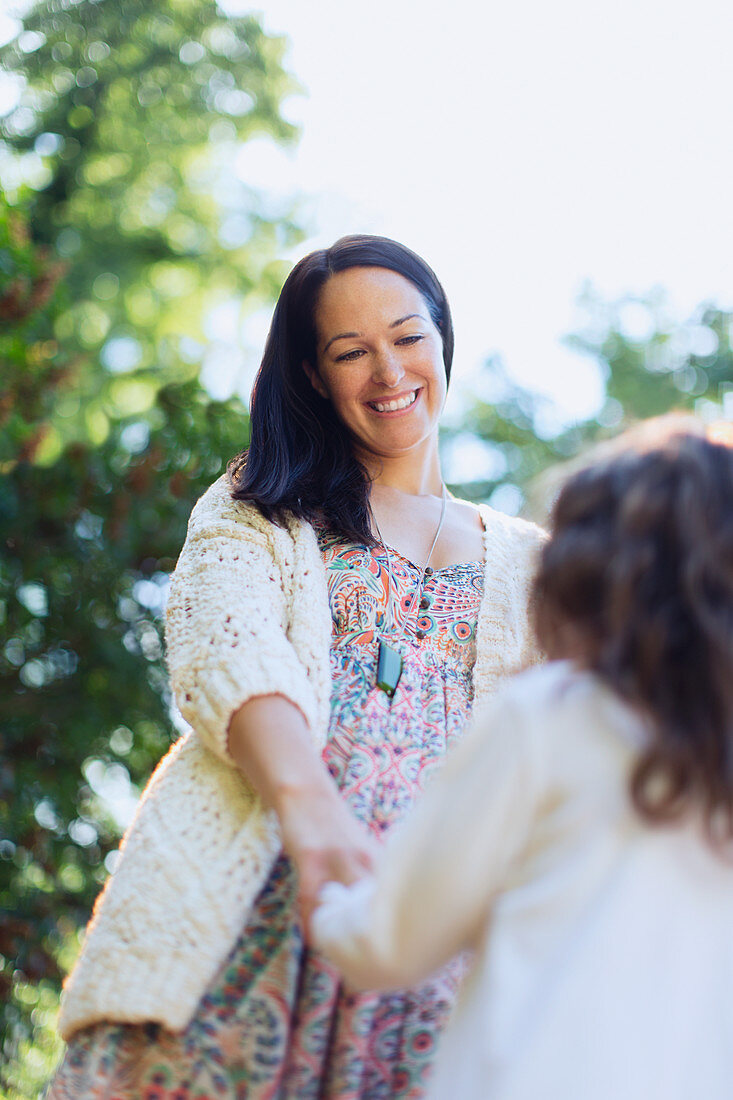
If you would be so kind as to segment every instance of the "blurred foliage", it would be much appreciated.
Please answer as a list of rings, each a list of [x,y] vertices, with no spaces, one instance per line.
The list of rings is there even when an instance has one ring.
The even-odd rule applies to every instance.
[[[289,209],[276,208],[237,178],[231,167],[244,142],[255,134],[290,141],[295,134],[281,116],[281,100],[296,87],[281,67],[283,41],[267,37],[254,17],[224,18],[212,0],[161,0],[153,6],[134,0],[52,0],[32,7],[17,38],[0,51],[0,64],[24,79],[21,102],[0,124],[0,412],[0,698],[0,1088],[15,1098],[37,1096],[57,1049],[50,1028],[62,970],[67,968],[138,791],[175,733],[162,658],[161,615],[169,573],[180,549],[192,503],[247,441],[248,417],[239,399],[214,402],[197,379],[208,349],[206,317],[221,301],[237,299],[243,315],[272,301],[285,272],[275,258],[301,236]]]
[[[522,510],[543,521],[558,475],[556,471],[594,443],[615,434],[637,420],[675,410],[692,412],[707,420],[733,417],[733,313],[709,304],[702,305],[685,321],[676,320],[662,292],[605,301],[588,288],[579,301],[583,325],[566,340],[568,346],[595,361],[603,379],[604,399],[597,416],[560,427],[550,402],[510,382],[498,356],[486,365],[484,382],[490,396],[474,400],[461,428],[461,435],[470,434],[483,442],[488,475],[457,486],[458,491],[470,499],[485,499],[512,512]]]
[[[54,334],[65,349],[81,351],[89,368],[78,370],[73,393],[67,393],[46,437],[39,459],[51,461],[71,438],[103,442],[110,418],[146,411],[161,383],[197,375],[206,349],[205,318],[217,304],[236,299],[244,315],[272,299],[282,282],[284,266],[273,260],[299,238],[289,213],[241,181],[234,168],[244,141],[264,134],[286,142],[296,135],[280,114],[281,99],[298,88],[282,68],[283,39],[267,37],[254,17],[222,17],[213,0],[161,0],[152,6],[144,0],[46,0],[27,13],[22,33],[0,51],[0,65],[25,81],[19,105],[0,123],[0,177],[10,201],[28,212],[35,242],[48,246],[66,263],[67,303],[54,320]]]

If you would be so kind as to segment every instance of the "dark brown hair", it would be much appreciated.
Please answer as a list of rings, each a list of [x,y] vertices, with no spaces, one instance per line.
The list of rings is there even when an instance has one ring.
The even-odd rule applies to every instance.
[[[571,477],[559,494],[552,515],[550,540],[544,550],[534,588],[535,624],[539,639],[551,657],[576,656],[647,718],[652,738],[638,759],[630,779],[634,805],[646,820],[659,822],[676,819],[694,805],[702,807],[711,837],[733,837],[733,449],[709,439],[694,421],[663,417],[621,437],[606,457]]]
[[[332,247],[311,252],[296,264],[284,284],[277,303],[252,395],[249,448],[230,462],[228,469],[233,498],[254,502],[268,519],[282,524],[288,514],[323,524],[350,541],[373,544],[368,507],[370,483],[365,469],[356,459],[348,432],[333,411],[331,403],[317,394],[303,368],[304,361],[316,366],[316,331],[314,315],[321,287],[333,274],[354,267],[381,267],[397,272],[413,284],[422,295],[432,320],[441,334],[446,378],[450,378],[454,341],[451,314],[445,292],[431,268],[416,254],[399,243],[383,237],[361,235],[341,238]]]

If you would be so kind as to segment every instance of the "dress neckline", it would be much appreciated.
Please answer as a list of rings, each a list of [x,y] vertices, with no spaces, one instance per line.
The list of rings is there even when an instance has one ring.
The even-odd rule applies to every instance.
[[[428,569],[427,576],[434,575],[458,568],[465,568],[470,566],[479,567],[485,572],[488,560],[487,529],[485,518],[480,509],[479,514],[482,530],[482,537],[484,548],[484,557],[480,559],[472,559],[467,561],[455,562],[443,567]],[[333,545],[360,545],[371,553],[379,550],[379,546],[369,548],[361,544],[349,544],[339,540],[338,536],[322,528],[317,533],[319,542],[323,539],[334,539]],[[390,553],[395,555],[405,562],[412,568],[419,571],[423,568],[390,544],[386,544],[386,548]]]
[[[483,569],[484,565],[484,561],[479,559],[471,559],[473,560],[452,563],[446,566],[435,568],[430,567],[425,573],[429,576],[434,576],[438,574],[459,568],[476,567]],[[382,546],[385,546],[389,553],[398,557],[420,573],[423,567],[417,565],[414,561],[399,551],[390,544],[381,544],[381,546],[374,547],[370,549],[370,553],[374,551],[379,552]]]

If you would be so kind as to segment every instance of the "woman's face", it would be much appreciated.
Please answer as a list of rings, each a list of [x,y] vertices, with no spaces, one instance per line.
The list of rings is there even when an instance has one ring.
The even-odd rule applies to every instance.
[[[304,365],[315,389],[333,404],[334,411],[349,431],[359,450],[381,457],[404,456],[435,435],[447,392],[441,335],[431,319],[424,297],[408,279],[388,269],[376,267],[355,267],[332,275],[321,289],[315,312],[317,340],[317,369]]]

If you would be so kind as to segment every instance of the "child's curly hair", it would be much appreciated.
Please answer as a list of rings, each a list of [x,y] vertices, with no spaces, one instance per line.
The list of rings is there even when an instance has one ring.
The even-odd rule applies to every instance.
[[[540,642],[551,657],[576,656],[648,718],[653,737],[635,764],[630,792],[637,810],[650,822],[675,820],[693,806],[701,806],[711,839],[733,838],[733,448],[710,437],[692,418],[664,417],[631,430],[609,447],[601,460],[575,474],[562,488],[552,513],[550,542],[544,548],[534,589],[535,625]]]

